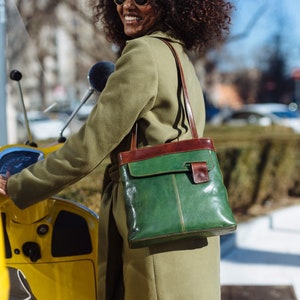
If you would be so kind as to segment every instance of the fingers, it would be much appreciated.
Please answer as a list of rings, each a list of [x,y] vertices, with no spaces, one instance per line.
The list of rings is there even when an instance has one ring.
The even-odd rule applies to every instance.
[[[1,188],[0,189],[0,194],[6,196],[7,196],[7,194],[5,190]]]
[[[7,179],[5,177],[1,176],[0,177],[0,194],[6,196],[7,196]]]

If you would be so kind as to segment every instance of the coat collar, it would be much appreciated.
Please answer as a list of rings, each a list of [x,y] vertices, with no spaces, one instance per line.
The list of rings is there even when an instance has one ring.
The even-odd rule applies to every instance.
[[[167,40],[171,42],[173,42],[181,44],[183,47],[184,45],[184,43],[182,41],[175,37],[174,36],[171,31],[164,32],[160,31],[154,31],[149,34],[149,36],[157,38],[157,37],[166,39]]]

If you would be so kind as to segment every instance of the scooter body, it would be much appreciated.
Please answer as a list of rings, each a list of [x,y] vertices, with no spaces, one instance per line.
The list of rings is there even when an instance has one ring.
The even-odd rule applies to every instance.
[[[0,208],[2,231],[4,242],[4,248],[0,253],[5,255],[5,266],[11,269],[21,271],[28,283],[29,288],[23,285],[21,276],[10,277],[11,294],[15,293],[14,288],[19,289],[21,284],[24,296],[32,294],[32,298],[18,298],[27,299],[51,300],[56,299],[73,300],[96,299],[97,289],[97,251],[98,229],[98,217],[93,211],[73,201],[52,197],[22,210],[17,207],[11,199],[1,199],[0,203],[4,203]],[[41,159],[49,153],[56,150],[59,144],[48,148],[43,149],[22,145],[15,145],[0,147],[0,169],[2,175],[6,170],[16,172]],[[19,282],[14,282],[15,278],[19,278]]]

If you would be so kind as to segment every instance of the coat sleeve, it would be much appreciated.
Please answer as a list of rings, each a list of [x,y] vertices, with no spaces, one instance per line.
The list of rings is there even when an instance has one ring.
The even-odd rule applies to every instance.
[[[48,155],[44,160],[37,163],[17,174],[10,177],[8,181],[8,193],[18,207],[25,208],[37,202],[57,193],[69,185],[79,180],[95,169],[124,138],[130,131],[135,121],[141,116],[152,108],[156,100],[158,81],[156,63],[149,45],[141,39],[130,41],[124,49],[122,55],[117,62],[115,71],[110,76],[97,104],[94,108],[86,122],[78,132],[72,135],[60,149]]]

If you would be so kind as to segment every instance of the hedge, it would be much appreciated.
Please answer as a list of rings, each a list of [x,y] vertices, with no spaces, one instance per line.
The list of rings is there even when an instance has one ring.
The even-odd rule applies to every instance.
[[[245,210],[254,205],[264,205],[269,202],[279,202],[288,197],[300,197],[300,156],[299,151],[300,139],[300,135],[296,134],[286,128],[271,126],[273,127],[259,127],[255,126],[241,127],[231,127],[227,126],[213,127],[207,126],[205,132],[205,136],[213,138],[219,159],[219,163],[224,177],[224,182],[228,190],[228,194],[231,205],[234,210]]]

